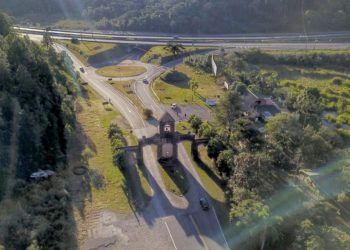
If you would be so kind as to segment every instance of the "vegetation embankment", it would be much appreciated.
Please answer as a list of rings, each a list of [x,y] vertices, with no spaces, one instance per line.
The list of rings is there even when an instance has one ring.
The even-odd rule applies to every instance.
[[[210,50],[210,48],[204,47],[191,47],[187,46],[185,47],[180,45],[180,44],[175,43],[164,46],[155,46],[151,48],[142,56],[141,61],[145,63],[151,63],[157,65],[162,65],[167,63],[177,58],[188,56],[194,53],[202,52]],[[178,47],[178,49],[175,48]]]
[[[89,87],[83,87],[82,96],[77,99],[77,120],[79,128],[71,139],[70,146],[70,166],[86,166],[87,172],[83,176],[71,175],[71,186],[82,186],[82,190],[74,194],[75,216],[79,226],[79,239],[86,237],[85,230],[88,222],[87,218],[101,209],[107,209],[119,213],[129,213],[133,210],[143,208],[147,203],[151,195],[151,191],[144,171],[143,166],[138,166],[133,156],[126,153],[121,148],[127,145],[135,145],[137,142],[128,124],[116,110],[109,104],[104,104],[98,95]],[[84,217],[80,216],[84,213]]]
[[[145,73],[146,71],[146,69],[144,67],[140,66],[109,66],[101,68],[100,68],[95,72],[98,74],[105,77],[129,77],[138,76]]]
[[[127,53],[128,46],[127,45],[108,43],[92,42],[88,42],[80,41],[76,38],[69,41],[63,40],[57,41],[61,44],[67,47],[86,67],[92,64],[96,64],[108,61],[116,60],[114,59],[121,57]]]
[[[218,85],[219,81],[218,81],[209,73],[202,72],[194,69],[185,65],[180,65],[173,70],[163,73],[159,78],[155,80],[153,84],[153,88],[162,103],[169,104],[173,103],[184,104],[196,104],[204,106],[206,105],[206,99],[219,99],[222,95],[224,93],[222,85]]]
[[[329,178],[343,184],[348,172],[347,164],[337,164],[339,156],[348,146],[348,134],[346,130],[324,125],[323,111],[326,103],[331,104],[328,100],[325,103],[321,86],[334,85],[346,87],[347,80],[329,80],[328,84],[323,83],[319,73],[330,69],[347,78],[343,67],[347,57],[326,54],[317,56],[311,54],[284,55],[268,54],[257,51],[248,52],[223,54],[216,57],[219,71],[217,77],[222,77],[232,85],[227,93],[221,98],[215,111],[217,120],[214,125],[203,123],[193,116],[189,121],[195,132],[210,139],[206,147],[208,155],[215,164],[215,168],[225,182],[227,197],[231,206],[230,215],[231,244],[232,248],[249,249],[260,247],[270,247],[296,248],[317,247],[324,248],[335,247],[341,249],[349,245],[350,235],[347,212],[338,208],[345,205],[349,196],[343,192],[349,188],[347,183],[328,196],[331,186],[322,187],[322,181]],[[285,92],[282,77],[276,72],[269,72],[266,67],[282,67],[280,66],[297,67],[306,71],[313,70],[309,77],[314,77],[312,86],[303,86],[301,78],[293,79],[302,86],[291,97]],[[259,96],[272,96],[286,111],[275,115],[262,121],[254,118],[256,106],[247,105],[247,88]],[[185,60],[188,65],[204,72],[210,72],[210,58],[206,56],[196,56]],[[297,180],[303,175],[312,181],[305,185]],[[332,65],[322,59],[332,56]],[[301,171],[306,168],[310,171]],[[320,176],[313,178],[315,174]]]
[[[0,204],[0,243],[5,249],[76,248],[75,228],[68,189],[67,177],[69,169],[66,156],[67,141],[74,126],[74,120],[73,101],[75,97],[72,81],[65,66],[63,56],[56,54],[55,50],[48,43],[43,46],[32,42],[27,38],[21,38],[13,33],[8,17],[0,13],[0,97],[1,107],[0,116],[1,140],[0,152],[1,162],[0,171],[1,179],[7,179],[5,191],[1,182],[2,197],[6,197]],[[35,178],[31,175],[40,169],[53,171],[53,176],[46,178]],[[16,113],[18,124],[10,125],[14,115],[13,103],[18,103],[18,109]],[[9,142],[11,134],[17,135],[17,145]],[[9,155],[17,155],[15,161],[9,162]],[[14,169],[8,169],[11,164]],[[13,128],[17,128],[15,134]]]

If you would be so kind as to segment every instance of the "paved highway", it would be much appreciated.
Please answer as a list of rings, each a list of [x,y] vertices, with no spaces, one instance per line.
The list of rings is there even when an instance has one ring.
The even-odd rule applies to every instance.
[[[276,35],[264,36],[260,35],[252,36],[195,36],[182,36],[178,39],[168,36],[150,35],[146,36],[134,35],[118,35],[106,33],[93,33],[84,31],[80,32],[74,31],[54,30],[56,31],[50,31],[53,38],[58,39],[70,39],[73,37],[86,41],[91,41],[111,43],[136,44],[139,45],[164,45],[170,42],[179,42],[187,46],[204,46],[217,47],[240,48],[283,49],[319,49],[342,49],[350,47],[350,32],[336,33],[322,33],[309,36],[286,34],[288,35]],[[28,34],[40,37],[45,31],[41,29],[21,28],[17,28],[17,31],[23,34]]]
[[[213,207],[207,212],[202,211],[199,205],[199,197],[208,196],[183,146],[179,144],[179,158],[187,174],[189,180],[190,190],[185,197],[178,197],[166,191],[153,150],[150,145],[144,148],[144,159],[147,169],[149,182],[153,192],[153,196],[149,206],[143,213],[145,221],[161,220],[164,224],[165,231],[171,239],[174,249],[229,249]],[[95,73],[94,67],[86,67],[71,53],[63,46],[55,44],[57,50],[64,51],[71,57],[75,69],[84,68],[85,72],[81,74],[82,79],[87,82],[90,86],[106,100],[108,100],[119,110],[132,127],[135,135],[139,138],[143,136],[152,136],[156,131],[156,127],[144,122],[137,109],[129,100],[111,86],[103,79]],[[146,100],[145,106],[150,107],[156,114],[161,115],[164,111],[161,106],[152,97],[149,92],[149,88],[144,88],[141,92],[140,96],[147,96]],[[151,81],[166,69],[149,65],[147,74],[143,76]],[[149,86],[144,84],[139,86]]]

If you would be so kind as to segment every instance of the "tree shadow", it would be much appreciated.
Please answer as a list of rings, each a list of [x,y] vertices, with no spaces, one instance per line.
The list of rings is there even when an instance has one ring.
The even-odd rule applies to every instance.
[[[158,162],[160,167],[176,186],[177,191],[173,189],[171,190],[174,194],[182,196],[186,194],[189,188],[189,186],[186,174],[183,170],[184,167],[179,160],[175,159],[159,159]]]
[[[199,152],[197,148],[197,151],[195,155],[194,154],[193,159],[195,162],[218,186],[222,187],[226,186],[225,185],[224,181],[220,179],[211,167],[210,167],[202,160]]]
[[[161,81],[162,80],[168,84],[181,88],[183,88],[187,89],[190,87],[189,83],[189,79],[187,75],[181,72],[177,71],[168,71],[166,74],[161,77]]]
[[[125,152],[125,157],[126,159],[125,166],[121,171],[124,176],[124,180],[123,187],[124,192],[127,192],[127,196],[129,204],[135,215],[135,210],[140,211],[147,206],[148,203],[151,198],[150,194],[148,194],[146,190],[144,185],[148,185],[148,183],[142,183],[140,175],[142,175],[147,180],[145,176],[144,170],[144,166],[138,164],[134,152]]]
[[[147,213],[142,213],[142,217],[150,228],[152,227],[157,219],[166,219],[170,232],[175,225],[177,225],[182,229],[187,238],[176,239],[176,235],[175,238],[176,244],[186,244],[190,241],[193,245],[193,238],[200,246],[205,247],[206,244],[203,242],[203,238],[210,238],[213,242],[209,243],[220,247],[219,248],[225,249],[226,245],[225,240],[222,235],[215,212],[213,207],[207,211],[203,211],[199,203],[199,198],[206,197],[211,201],[215,202],[218,204],[226,205],[227,204],[217,200],[208,193],[205,188],[189,170],[192,166],[188,166],[181,160],[176,160],[178,168],[181,168],[188,181],[188,191],[183,197],[177,196],[176,200],[181,199],[186,204],[186,207],[179,207],[173,203],[174,195],[160,186],[159,181],[155,177],[155,169],[149,166],[145,168],[145,174],[148,178],[153,190],[153,197],[151,201],[152,207],[157,207],[159,208],[155,215],[151,216]],[[150,157],[148,153],[144,152],[144,159]]]

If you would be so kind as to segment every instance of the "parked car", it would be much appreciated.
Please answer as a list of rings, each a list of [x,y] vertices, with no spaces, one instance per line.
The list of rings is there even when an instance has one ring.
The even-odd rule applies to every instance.
[[[177,104],[176,103],[172,103],[174,104],[171,104],[171,107],[174,111],[177,107]]]
[[[207,210],[209,209],[209,204],[208,200],[204,197],[201,197],[203,198],[199,198],[201,199],[199,200],[201,208],[206,211]]]
[[[51,176],[55,175],[55,172],[50,170],[43,170],[39,169],[38,171],[31,174],[30,177],[32,179],[40,179],[44,178],[45,179]]]
[[[80,70],[82,73],[85,73],[85,71],[83,67],[81,67]]]

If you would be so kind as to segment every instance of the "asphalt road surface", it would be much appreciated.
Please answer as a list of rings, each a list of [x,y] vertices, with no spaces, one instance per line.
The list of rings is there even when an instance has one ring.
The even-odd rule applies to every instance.
[[[350,47],[350,32],[336,33],[323,33],[313,36],[304,37],[301,35],[288,35],[254,36],[229,37],[225,36],[211,36],[199,37],[193,36],[181,37],[181,39],[175,39],[170,37],[148,36],[141,36],[125,35],[123,36],[98,33],[94,34],[90,32],[62,31],[52,31],[52,38],[57,39],[70,39],[73,37],[85,41],[89,41],[111,43],[131,44],[140,45],[164,45],[170,42],[178,42],[186,46],[203,46],[231,48],[241,49],[256,48],[273,50],[278,49],[298,50],[303,49],[344,49]],[[33,36],[41,37],[44,31],[40,29],[19,28],[18,32]]]
[[[200,208],[199,201],[200,197],[209,197],[198,176],[183,146],[179,144],[179,158],[187,174],[189,181],[190,189],[185,197],[178,197],[166,191],[159,169],[158,163],[153,150],[150,146],[144,147],[144,159],[148,174],[149,183],[153,191],[153,196],[149,206],[141,215],[150,226],[153,225],[155,220],[163,222],[173,245],[174,249],[229,249],[213,207],[209,211],[205,212]],[[106,100],[115,106],[122,114],[132,127],[135,135],[139,138],[143,136],[152,136],[157,130],[156,126],[144,122],[137,109],[129,100],[98,76],[93,67],[86,67],[71,53],[64,46],[56,45],[57,50],[64,51],[71,57],[76,71],[83,67],[85,72],[81,74],[81,78],[85,81],[98,93]],[[149,91],[148,85],[142,84],[137,84],[140,98],[146,107],[151,108],[156,114],[161,115],[164,111],[161,105],[155,101]],[[151,81],[167,68],[149,66],[147,73],[144,77]]]

